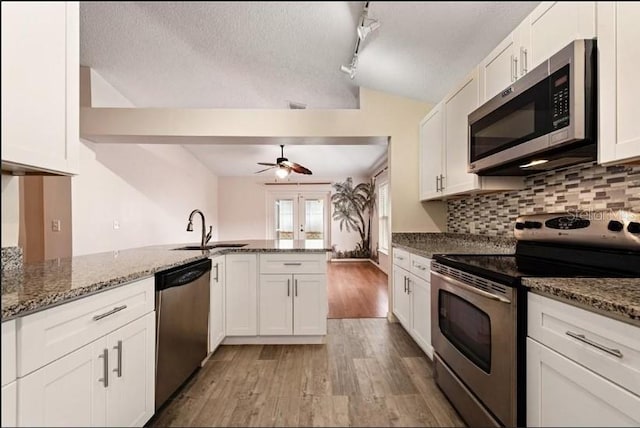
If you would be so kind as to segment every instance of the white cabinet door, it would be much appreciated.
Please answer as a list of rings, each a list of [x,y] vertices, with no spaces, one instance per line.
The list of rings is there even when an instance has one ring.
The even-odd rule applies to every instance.
[[[407,291],[407,280],[409,277],[409,273],[403,269],[395,265],[393,267],[393,312],[403,326],[408,330],[411,328],[411,306],[410,297]]]
[[[259,335],[289,335],[293,334],[293,298],[294,286],[293,275],[289,274],[277,275],[269,274],[271,275],[260,275],[259,292],[259,314]]]
[[[1,337],[2,341],[1,352],[1,381],[3,386],[16,379],[17,366],[16,333],[16,324],[15,320],[10,320],[1,323]]]
[[[155,409],[155,312],[152,312],[124,326],[107,336],[107,347],[109,351],[109,386],[107,392],[107,426],[142,426],[153,416]]]
[[[443,172],[444,125],[443,110],[443,105],[440,103],[434,107],[425,117],[420,124],[420,200],[424,200],[441,196],[439,189],[439,181]]]
[[[478,68],[476,67],[452,93],[445,98],[444,103],[445,133],[446,148],[445,153],[445,176],[443,185],[445,194],[453,194],[472,190],[478,187],[478,176],[467,172],[468,162],[468,114],[479,106],[479,85]]]
[[[79,2],[2,2],[2,59],[1,63],[2,99],[1,113],[2,119],[2,161],[52,171],[70,174],[77,172],[79,135]]]
[[[225,277],[225,322],[226,336],[257,336],[257,258],[255,254],[230,254],[226,256]]]
[[[433,351],[431,343],[431,308],[430,283],[427,281],[412,274],[410,277],[409,287],[409,292],[411,299],[412,326],[411,331],[413,337],[419,345],[430,358],[433,358]]]
[[[113,362],[109,359],[106,338],[101,338],[53,362],[18,380],[18,426],[106,426],[106,397],[108,386],[105,376],[111,381]]]
[[[570,43],[576,39],[587,39],[594,38],[596,34],[595,2],[578,2],[560,1],[558,2],[542,2],[526,19],[529,27],[528,34],[529,41],[528,45],[522,44],[527,51],[526,60],[526,67],[531,70]]]
[[[640,422],[640,397],[631,393],[533,340],[528,337],[527,342],[527,426],[638,426]]]
[[[293,335],[325,335],[327,332],[327,317],[328,305],[326,285],[326,276],[321,274],[311,274],[309,275],[293,275],[293,287],[292,291],[294,312],[293,313]]]
[[[599,98],[599,163],[612,163],[640,158],[640,124],[637,103],[640,98],[640,81],[637,76],[640,63],[640,2],[598,2]]]
[[[517,70],[517,60],[516,53],[519,49],[519,46],[515,31],[505,39],[481,62],[479,74],[480,74],[481,103],[485,102],[501,92],[517,79],[518,75]]]
[[[225,304],[224,300],[225,280],[225,256],[219,256],[212,259],[211,287],[210,292],[210,325],[209,352],[213,352],[220,344],[224,340],[225,334],[224,322],[225,318]]]
[[[17,382],[14,381],[2,387],[1,392],[1,427],[13,427],[17,426]]]

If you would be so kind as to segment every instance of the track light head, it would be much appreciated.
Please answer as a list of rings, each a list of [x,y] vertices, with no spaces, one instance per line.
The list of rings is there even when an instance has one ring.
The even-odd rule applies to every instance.
[[[348,75],[349,75],[350,79],[354,79],[357,69],[357,64],[358,60],[357,55],[354,55],[354,56],[349,66],[341,65],[340,70]]]
[[[381,24],[376,20],[372,19],[368,24],[365,24],[358,26],[357,31],[358,36],[361,41],[364,41],[367,36],[379,28]]]

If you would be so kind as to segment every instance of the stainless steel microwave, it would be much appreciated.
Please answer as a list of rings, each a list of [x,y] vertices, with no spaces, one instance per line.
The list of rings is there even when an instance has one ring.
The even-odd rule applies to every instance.
[[[576,40],[567,46],[471,113],[468,117],[468,171],[482,175],[525,175],[595,160],[597,155],[596,138],[596,69],[596,40]]]

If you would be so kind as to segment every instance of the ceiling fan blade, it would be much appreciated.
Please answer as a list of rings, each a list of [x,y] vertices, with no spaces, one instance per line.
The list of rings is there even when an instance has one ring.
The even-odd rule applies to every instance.
[[[274,167],[278,165],[274,163],[259,162],[257,163],[258,165],[269,166]]]
[[[272,169],[276,167],[278,165],[275,165],[261,170],[260,171],[256,171],[255,174],[261,173]]]
[[[312,171],[301,165],[294,162],[286,161],[282,161],[281,164],[289,168],[295,172],[301,174],[312,175]]]

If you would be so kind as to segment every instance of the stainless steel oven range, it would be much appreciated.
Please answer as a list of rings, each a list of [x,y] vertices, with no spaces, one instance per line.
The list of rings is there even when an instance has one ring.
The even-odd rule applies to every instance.
[[[518,240],[515,255],[436,255],[431,270],[432,343],[434,348],[434,374],[438,385],[470,426],[524,426],[526,421],[525,396],[526,291],[521,284],[522,277],[640,277],[640,215],[625,211],[549,214],[518,217],[514,233]]]

